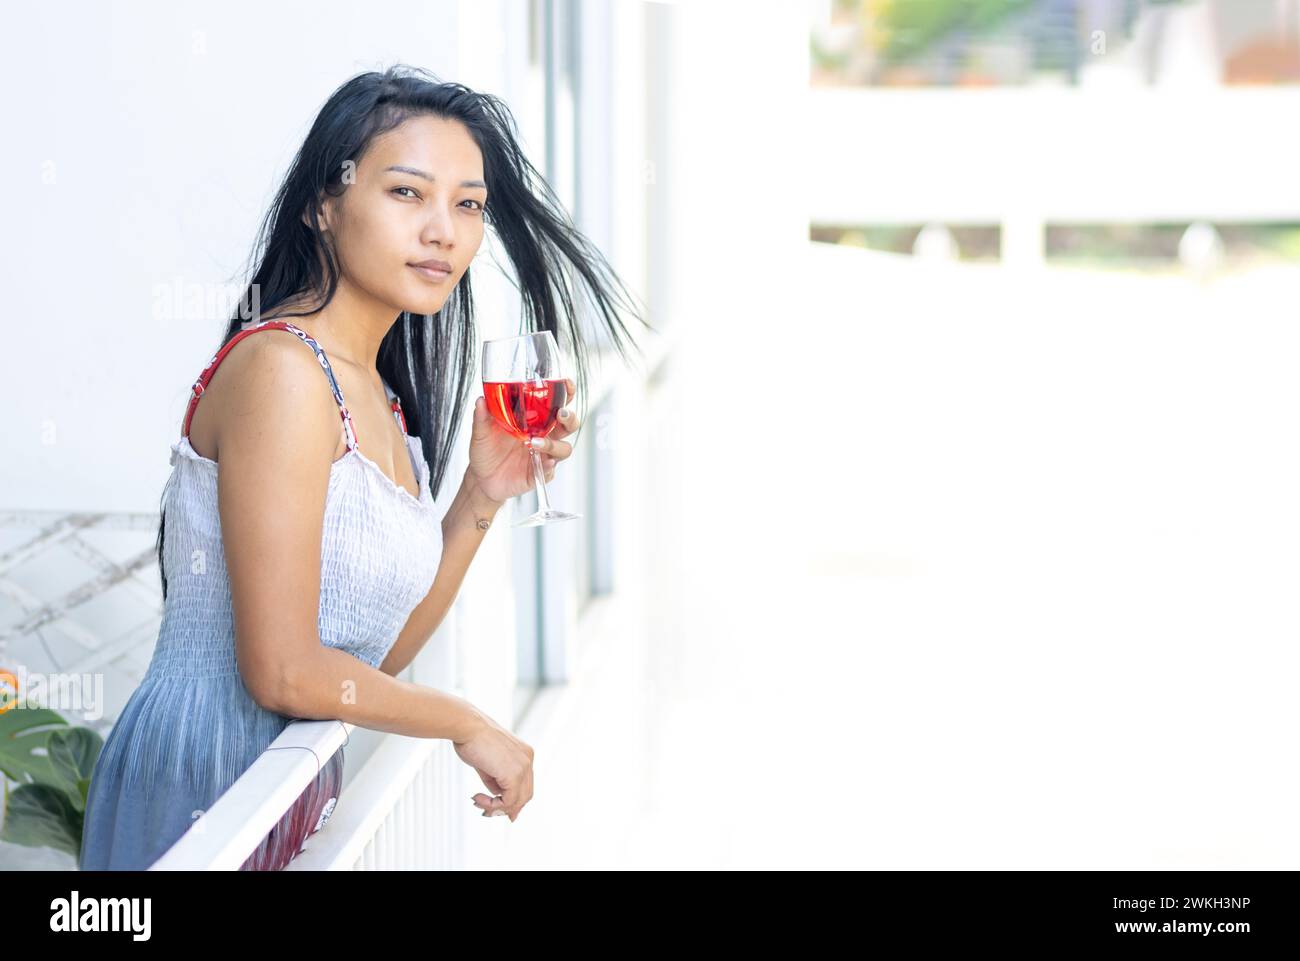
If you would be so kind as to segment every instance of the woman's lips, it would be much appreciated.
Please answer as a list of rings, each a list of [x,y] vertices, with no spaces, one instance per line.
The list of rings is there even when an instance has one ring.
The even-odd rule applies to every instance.
[[[409,265],[425,278],[435,282],[443,280],[450,276],[450,270],[445,270],[435,269],[418,265]]]

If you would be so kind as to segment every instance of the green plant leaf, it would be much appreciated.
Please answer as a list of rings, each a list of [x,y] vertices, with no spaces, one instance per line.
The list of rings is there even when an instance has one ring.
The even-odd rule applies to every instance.
[[[0,713],[0,772],[18,784],[40,783],[58,787],[63,783],[55,772],[48,754],[48,741],[54,731],[67,728],[67,720],[56,712],[46,709],[15,708]]]
[[[880,27],[886,40],[883,53],[885,59],[894,62],[903,61],[922,55],[931,47],[957,30],[980,33],[990,30],[1011,16],[1028,10],[1035,0],[890,0],[880,14]]]
[[[3,826],[0,830],[0,840],[31,847],[47,846],[79,857],[81,839],[84,824],[82,812],[73,807],[67,794],[63,791],[45,784],[22,784],[10,793]]]
[[[67,729],[51,731],[47,743],[47,749],[53,775],[59,779],[59,784],[68,796],[71,803],[80,810],[84,810],[85,790],[83,783],[87,786],[97,758],[103,746],[103,740],[96,732],[84,727],[72,727]]]

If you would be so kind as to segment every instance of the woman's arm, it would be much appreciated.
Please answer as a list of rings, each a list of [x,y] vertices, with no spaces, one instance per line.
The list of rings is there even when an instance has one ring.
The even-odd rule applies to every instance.
[[[322,645],[318,628],[324,514],[333,458],[341,430],[338,411],[315,356],[290,332],[271,330],[238,342],[215,373],[202,402],[214,425],[218,512],[231,594],[237,665],[248,692],[258,705],[286,716],[307,719],[335,718],[376,730],[466,743],[492,728],[493,723],[463,698],[401,680],[369,665],[349,653]],[[454,537],[453,557],[469,549],[464,534]]]
[[[456,597],[471,562],[496,512],[509,498],[533,489],[534,475],[531,455],[515,436],[493,421],[487,410],[485,399],[481,396],[475,399],[469,464],[458,492],[443,521],[443,554],[433,586],[408,619],[380,669],[394,675],[409,665],[446,615]],[[549,483],[557,463],[571,456],[574,446],[564,439],[577,431],[580,421],[568,406],[558,412],[557,422],[545,438],[537,440],[544,478]],[[577,388],[572,379],[565,379],[570,404]]]
[[[491,523],[502,504],[485,496],[467,471],[460,487],[442,522],[443,542],[442,556],[435,579],[429,591],[412,612],[394,644],[378,668],[385,673],[395,676],[410,664],[441,623],[455,601],[469,567]]]

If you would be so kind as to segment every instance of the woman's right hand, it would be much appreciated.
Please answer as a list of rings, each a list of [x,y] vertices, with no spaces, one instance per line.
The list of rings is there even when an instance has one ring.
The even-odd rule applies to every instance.
[[[483,812],[483,816],[507,815],[513,823],[522,808],[533,797],[533,748],[479,711],[484,723],[464,741],[453,742],[453,747],[462,761],[474,768],[491,794],[480,793],[473,795],[473,801]]]

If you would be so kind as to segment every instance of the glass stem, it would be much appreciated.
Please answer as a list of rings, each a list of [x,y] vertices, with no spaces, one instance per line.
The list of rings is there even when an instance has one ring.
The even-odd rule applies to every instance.
[[[535,485],[539,507],[539,511],[549,513],[551,509],[547,498],[544,475],[540,454],[529,445],[529,451],[531,455]]]

